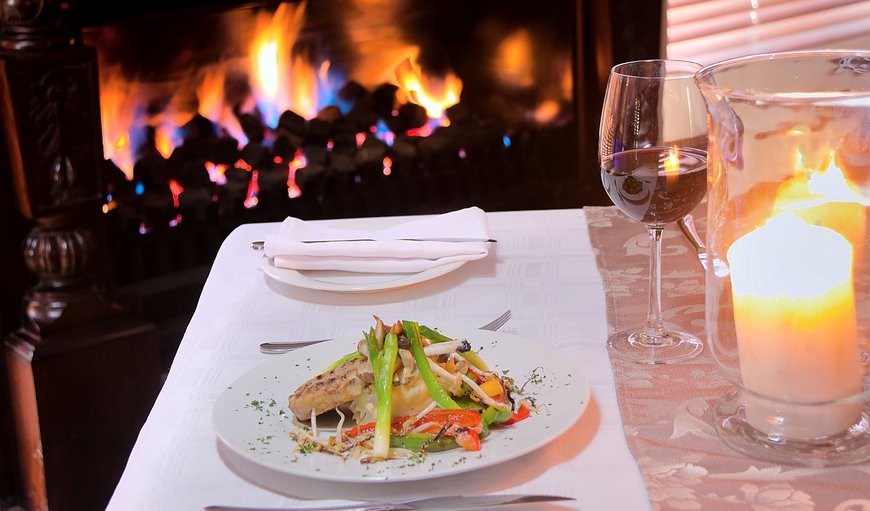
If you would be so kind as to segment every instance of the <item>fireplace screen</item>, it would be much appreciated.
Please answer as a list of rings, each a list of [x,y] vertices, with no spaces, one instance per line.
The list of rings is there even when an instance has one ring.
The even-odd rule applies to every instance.
[[[87,28],[84,40],[98,50],[104,155],[107,163],[107,194],[104,208],[112,236],[130,243],[114,243],[114,250],[128,251],[132,245],[151,245],[154,255],[141,250],[116,257],[130,265],[120,273],[129,278],[170,257],[155,239],[187,237],[197,240],[191,249],[206,260],[229,229],[243,222],[280,220],[288,215],[309,219],[441,212],[473,204],[491,210],[580,206],[581,181],[575,102],[575,2],[442,2],[387,0],[339,0],[249,7],[219,12],[180,11]]]

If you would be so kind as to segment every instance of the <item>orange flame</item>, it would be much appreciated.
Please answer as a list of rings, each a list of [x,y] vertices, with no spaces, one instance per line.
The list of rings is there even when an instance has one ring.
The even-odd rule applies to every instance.
[[[534,63],[531,35],[527,29],[520,29],[508,36],[501,42],[496,50],[493,68],[494,75],[504,84],[519,88],[529,87],[535,84],[533,75]]]
[[[421,68],[413,63],[410,58],[406,58],[395,70],[397,83],[407,100],[424,107],[429,118],[436,119],[443,117],[445,109],[459,102],[462,86],[461,80],[453,74],[449,72],[442,78],[424,74]]]
[[[293,47],[304,21],[305,3],[294,4],[281,3],[272,16],[263,11],[258,15],[256,33],[250,47],[250,75],[254,98],[267,123],[273,127],[277,125],[278,116],[285,110],[292,110],[310,119],[316,114],[317,100],[317,74],[302,55],[293,55]]]
[[[133,179],[134,156],[130,132],[136,112],[137,91],[135,85],[126,80],[118,67],[109,67],[105,66],[101,68],[100,81],[100,103],[104,154],[106,158],[112,160],[125,175],[129,181]]]
[[[848,180],[838,165],[835,151],[830,151],[826,160],[820,166],[825,170],[809,167],[796,167],[795,176],[781,184],[777,191],[773,208],[774,215],[786,212],[793,212],[806,223],[820,226],[835,230],[848,239],[856,251],[862,250],[868,217],[869,198],[853,183]],[[804,156],[798,152],[795,159],[797,165],[804,165]]]
[[[199,104],[198,113],[222,128],[232,137],[238,141],[240,147],[246,145],[248,141],[237,118],[233,112],[225,97],[225,81],[229,67],[226,63],[210,66],[204,69],[196,86],[196,95]]]

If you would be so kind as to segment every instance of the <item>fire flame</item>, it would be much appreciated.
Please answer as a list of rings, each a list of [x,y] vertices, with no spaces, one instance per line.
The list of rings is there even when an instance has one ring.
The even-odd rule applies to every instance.
[[[135,85],[125,79],[117,67],[101,67],[100,88],[101,117],[104,152],[105,157],[113,161],[129,180],[133,179],[134,150],[131,138],[135,118],[138,112],[136,101],[137,92]]]
[[[306,3],[280,3],[275,10],[257,9],[241,15],[252,31],[219,61],[202,67],[198,71],[166,83],[141,82],[134,76],[124,75],[119,67],[100,63],[101,108],[105,157],[113,161],[129,180],[133,180],[134,165],[147,138],[147,128],[153,129],[154,150],[167,160],[183,142],[180,128],[197,113],[212,122],[221,136],[228,135],[237,140],[240,149],[250,143],[239,121],[241,113],[258,115],[267,127],[265,144],[269,144],[281,114],[288,109],[310,120],[326,105],[336,105],[346,112],[350,105],[340,104],[336,99],[338,90],[345,82],[328,59],[312,53],[313,49],[298,37],[305,24]],[[442,76],[426,72],[418,63],[419,48],[403,41],[399,30],[385,35],[389,41],[382,47],[374,48],[371,41],[360,46],[360,65],[349,71],[352,79],[370,88],[389,80],[399,87],[398,100],[422,105],[430,122],[408,133],[425,138],[438,126],[450,125],[444,110],[458,102],[462,91],[462,81],[450,71]],[[288,196],[299,196],[294,174],[305,165],[304,155],[298,153],[288,165]],[[206,162],[204,170],[216,185],[225,185],[227,165]],[[253,173],[245,204],[248,208],[256,206],[257,172],[244,162],[240,167]],[[391,145],[398,133],[393,133],[382,123],[370,132]],[[370,134],[361,131],[355,135],[356,146],[361,148]],[[250,89],[227,86],[245,75]],[[371,32],[348,30],[352,42]],[[156,114],[149,109],[155,104],[170,105]],[[365,76],[372,70],[377,70],[377,82],[373,82],[374,75]],[[544,118],[555,115],[545,108]],[[384,167],[390,173],[391,164]]]
[[[449,107],[459,102],[462,86],[462,81],[449,71],[443,78],[424,74],[420,68],[407,58],[395,70],[397,84],[407,97],[408,101],[424,107],[430,119],[441,119],[444,115],[444,111]]]
[[[824,164],[825,169],[821,171],[813,168],[798,168],[794,176],[780,186],[777,192],[773,208],[773,215],[792,212],[808,224],[823,226],[836,231],[848,239],[857,250],[862,246],[868,218],[868,209],[870,198],[846,178],[836,161],[836,152],[830,151]],[[795,163],[803,164],[805,158],[798,151]]]
[[[520,29],[508,36],[501,42],[496,50],[493,68],[494,75],[503,83],[519,88],[529,87],[534,84],[532,39],[527,29]]]

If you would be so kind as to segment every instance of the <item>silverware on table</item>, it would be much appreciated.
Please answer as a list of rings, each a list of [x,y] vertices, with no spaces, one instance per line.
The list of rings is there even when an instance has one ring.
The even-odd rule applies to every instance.
[[[293,342],[265,342],[260,344],[260,352],[268,354],[275,354],[284,353],[299,348],[330,340],[331,339],[322,339]],[[497,330],[511,319],[512,311],[509,309],[488,323],[480,327],[481,330],[488,330],[493,331]]]
[[[314,244],[321,243],[352,242],[398,241],[431,242],[446,242],[453,243],[474,242],[497,243],[497,239],[487,238],[468,238],[446,237],[444,238],[407,238],[385,239],[381,240],[370,238],[342,239],[314,240],[301,240],[300,243]],[[250,245],[253,250],[263,250],[265,241],[253,241]]]
[[[705,245],[696,230],[694,223],[693,216],[689,214],[677,221],[677,224],[682,233],[696,251],[698,259],[702,266],[706,270],[708,266],[708,259]]]
[[[706,270],[712,262],[714,273],[718,276],[726,276],[730,272],[727,266],[722,260],[710,256],[707,251],[705,245],[697,231],[694,225],[693,215],[689,214],[677,221],[677,225],[684,236],[694,248],[701,266]]]
[[[458,496],[426,498],[402,503],[380,502],[361,502],[347,505],[289,508],[260,508],[216,505],[204,507],[201,511],[323,511],[346,510],[375,511],[389,511],[436,510],[443,511],[471,509],[548,502],[573,501],[575,498],[558,496],[540,495],[488,495],[484,496]]]

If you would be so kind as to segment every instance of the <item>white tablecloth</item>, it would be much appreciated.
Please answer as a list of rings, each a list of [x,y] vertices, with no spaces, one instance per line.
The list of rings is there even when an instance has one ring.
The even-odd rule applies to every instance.
[[[258,351],[260,341],[293,338],[321,338],[353,334],[370,325],[372,313],[387,318],[410,318],[438,326],[478,327],[509,307],[514,318],[501,330],[545,342],[575,358],[586,372],[592,386],[592,400],[577,427],[542,450],[492,468],[463,475],[463,493],[541,493],[573,496],[577,503],[550,509],[649,509],[649,501],[638,469],[625,443],[606,347],[606,322],[603,292],[582,209],[489,213],[490,235],[499,240],[487,258],[471,262],[445,276],[403,289],[373,294],[340,294],[294,288],[270,280],[260,269],[261,254],[248,248],[251,240],[261,240],[279,224],[252,224],[238,227],[222,245],[164,386],[140,434],[108,509],[119,511],[197,510],[209,504],[298,507],[305,504],[301,497],[344,497],[343,486],[299,481],[297,499],[261,488],[237,465],[218,444],[211,423],[212,405],[219,394],[237,377],[270,357]],[[444,491],[445,481],[432,479],[417,483],[422,494]],[[377,497],[378,485],[370,484],[371,497]]]

